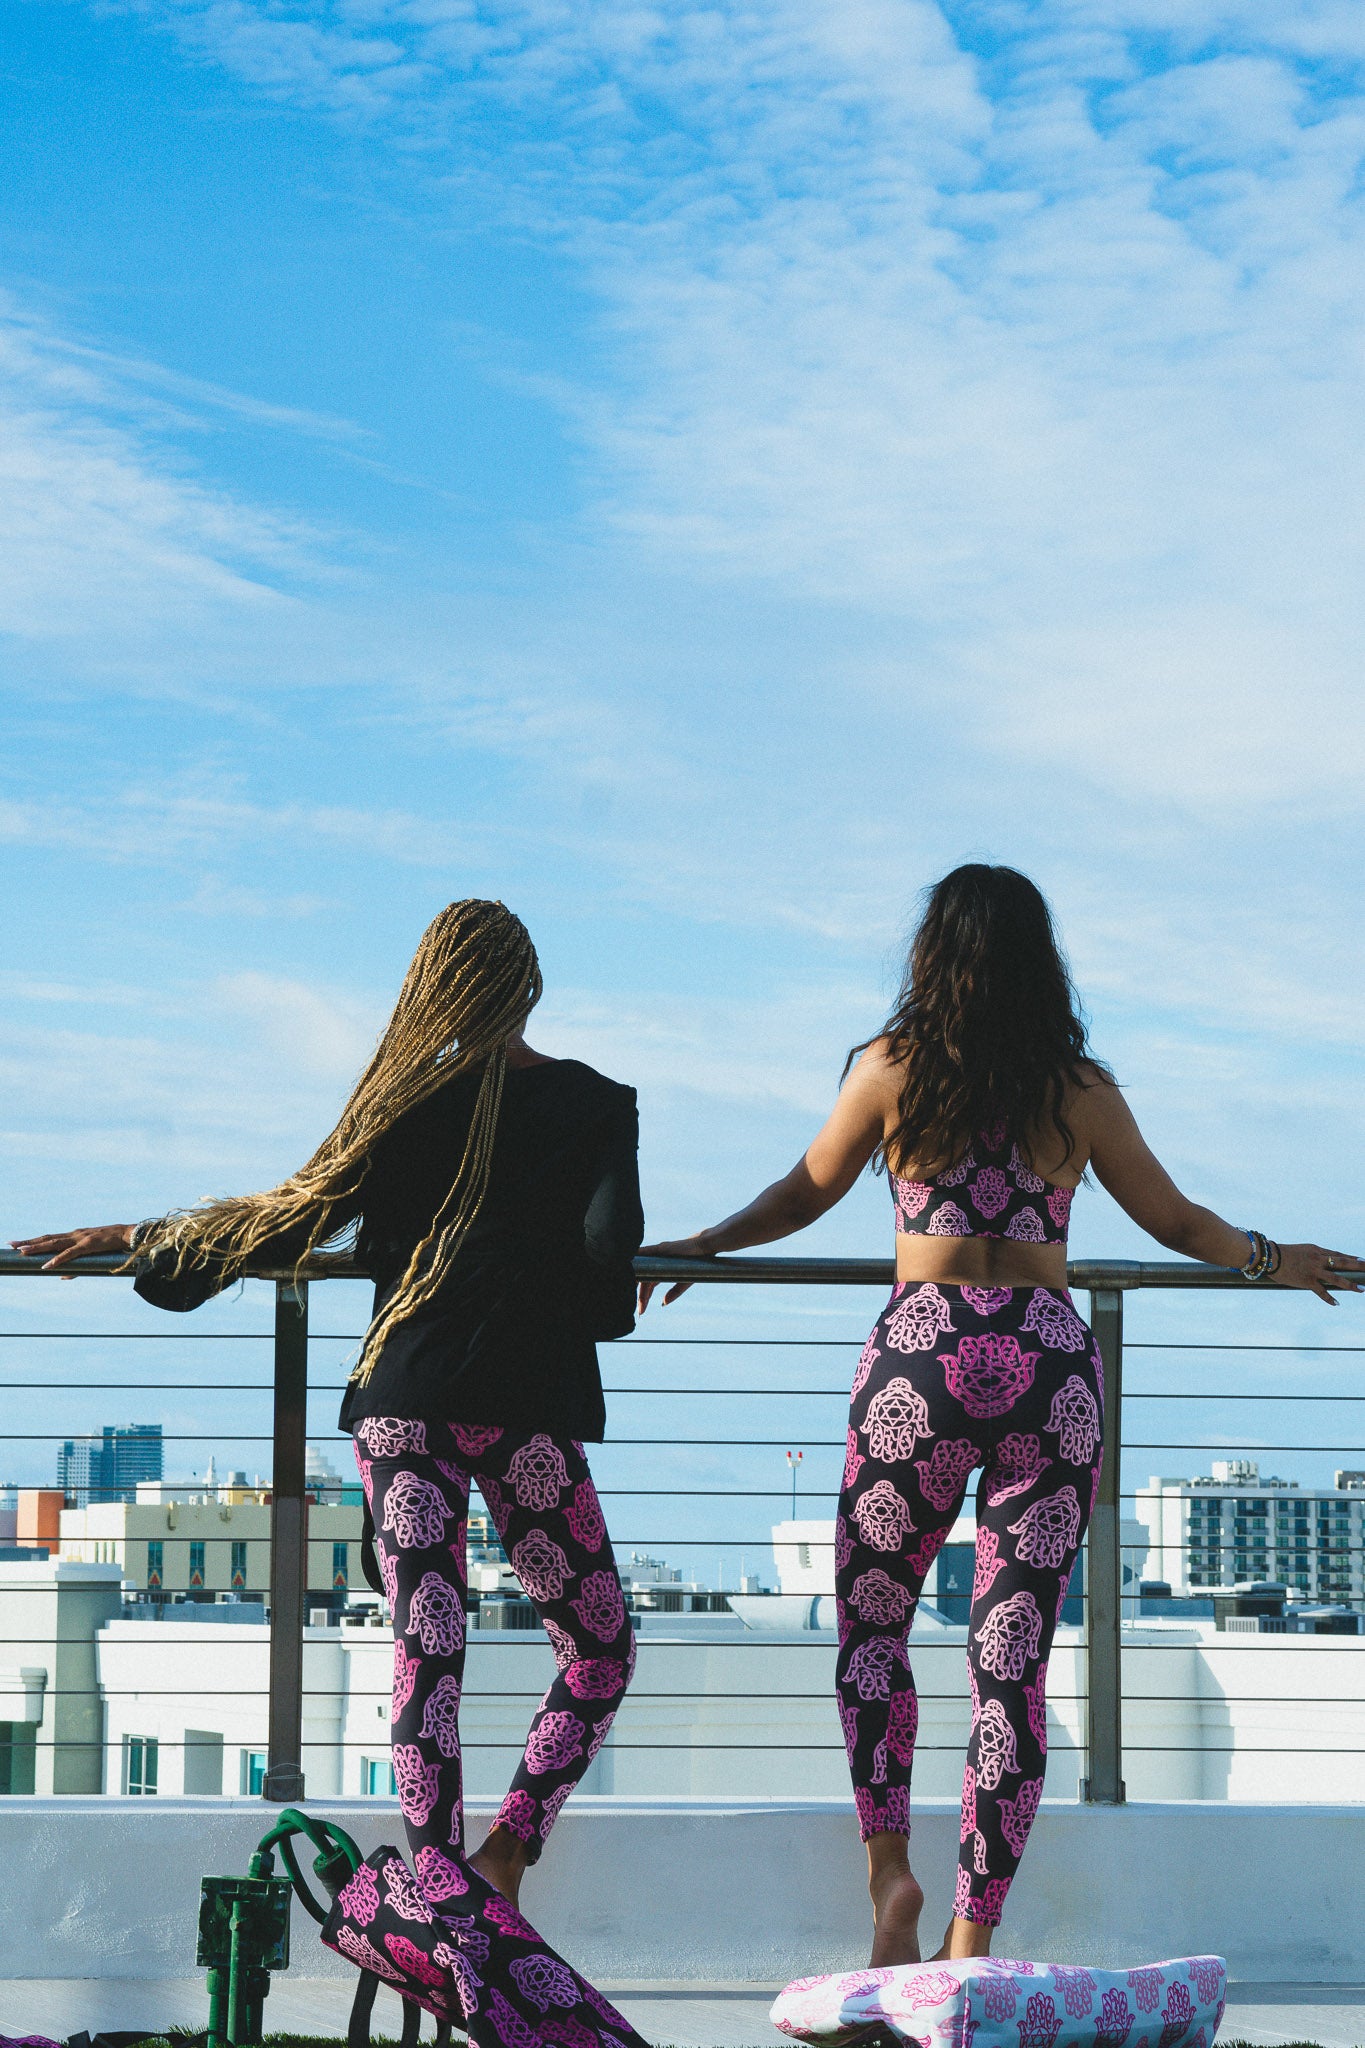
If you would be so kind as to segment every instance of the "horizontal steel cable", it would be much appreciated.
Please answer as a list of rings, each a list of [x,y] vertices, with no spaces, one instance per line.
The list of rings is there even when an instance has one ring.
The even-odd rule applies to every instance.
[[[18,1391],[144,1391],[273,1393],[273,1383],[229,1381],[145,1382],[106,1379],[84,1382],[48,1379],[33,1381],[0,1379],[0,1389]],[[848,1386],[830,1388],[754,1386],[731,1386],[720,1387],[684,1386],[606,1386],[602,1389],[607,1396],[766,1398],[783,1397],[848,1400]],[[1365,1394],[1232,1392],[1226,1390],[1180,1391],[1124,1389],[1124,1400],[1356,1404],[1365,1402]],[[306,1391],[311,1395],[336,1398],[345,1391],[345,1382],[309,1382]]]

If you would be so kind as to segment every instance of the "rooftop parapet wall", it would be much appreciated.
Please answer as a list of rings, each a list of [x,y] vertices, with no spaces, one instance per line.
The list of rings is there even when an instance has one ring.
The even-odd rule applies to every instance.
[[[779,1984],[798,1974],[855,1966],[866,1960],[868,1920],[864,1867],[851,1800],[635,1802],[580,1794],[564,1811],[522,1898],[533,1924],[595,1979]],[[1357,1982],[1365,1946],[1365,1893],[1359,1883],[1362,1810],[1176,1803],[1086,1807],[1044,1802],[1006,1911],[1001,1951],[1115,1968],[1186,1952],[1226,1955],[1233,1978],[1324,1984]],[[156,1978],[192,1973],[200,1876],[245,1871],[249,1852],[279,1811],[260,1801],[0,1800],[0,1864],[7,1877],[0,1974],[56,1978]],[[928,1928],[947,1921],[959,1834],[956,1802],[918,1803],[913,1855],[928,1896]],[[309,1811],[347,1826],[365,1850],[403,1838],[396,1802],[354,1801],[312,1804]],[[296,1906],[291,1977],[347,1974]],[[476,1840],[494,1808],[471,1801],[470,1834]]]

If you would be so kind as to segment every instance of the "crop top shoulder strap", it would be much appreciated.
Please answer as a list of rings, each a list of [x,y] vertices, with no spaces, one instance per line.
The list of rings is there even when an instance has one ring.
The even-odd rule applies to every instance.
[[[893,1173],[889,1176],[898,1232],[953,1238],[990,1238],[1032,1243],[1065,1243],[1074,1190],[1049,1183],[1024,1163],[1016,1145],[1010,1145],[1002,1131],[981,1133],[956,1164],[929,1180],[908,1180]]]

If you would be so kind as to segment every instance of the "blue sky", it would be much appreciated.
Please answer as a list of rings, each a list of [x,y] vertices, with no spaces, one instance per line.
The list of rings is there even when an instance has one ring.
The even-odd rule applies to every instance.
[[[549,975],[539,1039],[639,1084],[650,1227],[666,1234],[712,1219],[791,1162],[830,1098],[846,1046],[879,1022],[918,890],[964,856],[1016,861],[1052,894],[1095,1027],[1151,1137],[1190,1191],[1283,1235],[1362,1241],[1360,1081],[1362,335],[1365,16],[1328,0],[1051,0],[1051,4],[721,4],[18,0],[0,49],[0,599],[7,729],[0,808],[7,872],[0,1034],[9,1234],[268,1182],[331,1120],[428,916],[456,894],[501,894],[532,923]],[[1153,1328],[1348,1342],[1357,1311],[1257,1303],[1141,1305]],[[865,1325],[873,1307],[691,1295],[676,1330]],[[5,1327],[110,1327],[107,1293],[9,1284]],[[808,1239],[811,1250],[885,1248],[885,1191],[869,1184]],[[1100,1195],[1079,1205],[1077,1249],[1135,1254],[1142,1239]],[[70,1398],[59,1426],[113,1419]]]

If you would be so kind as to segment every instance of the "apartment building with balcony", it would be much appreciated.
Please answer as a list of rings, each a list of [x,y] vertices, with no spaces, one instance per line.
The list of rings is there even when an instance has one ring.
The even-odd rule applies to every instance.
[[[265,1602],[271,1582],[271,1496],[228,1485],[215,1496],[163,1499],[157,1481],[140,1485],[134,1502],[105,1502],[60,1512],[60,1555],[64,1561],[119,1566],[126,1592],[147,1606],[224,1601]],[[308,1506],[308,1605],[311,1610],[343,1606],[356,1586],[364,1590],[360,1561],[363,1508],[360,1502],[313,1503]]]
[[[1146,1535],[1148,1576],[1166,1582],[1177,1599],[1254,1580],[1283,1583],[1291,1601],[1360,1608],[1365,1604],[1362,1547],[1365,1543],[1365,1474],[1339,1470],[1333,1489],[1314,1489],[1261,1473],[1255,1460],[1213,1461],[1209,1477],[1153,1477],[1135,1492],[1134,1512]]]

